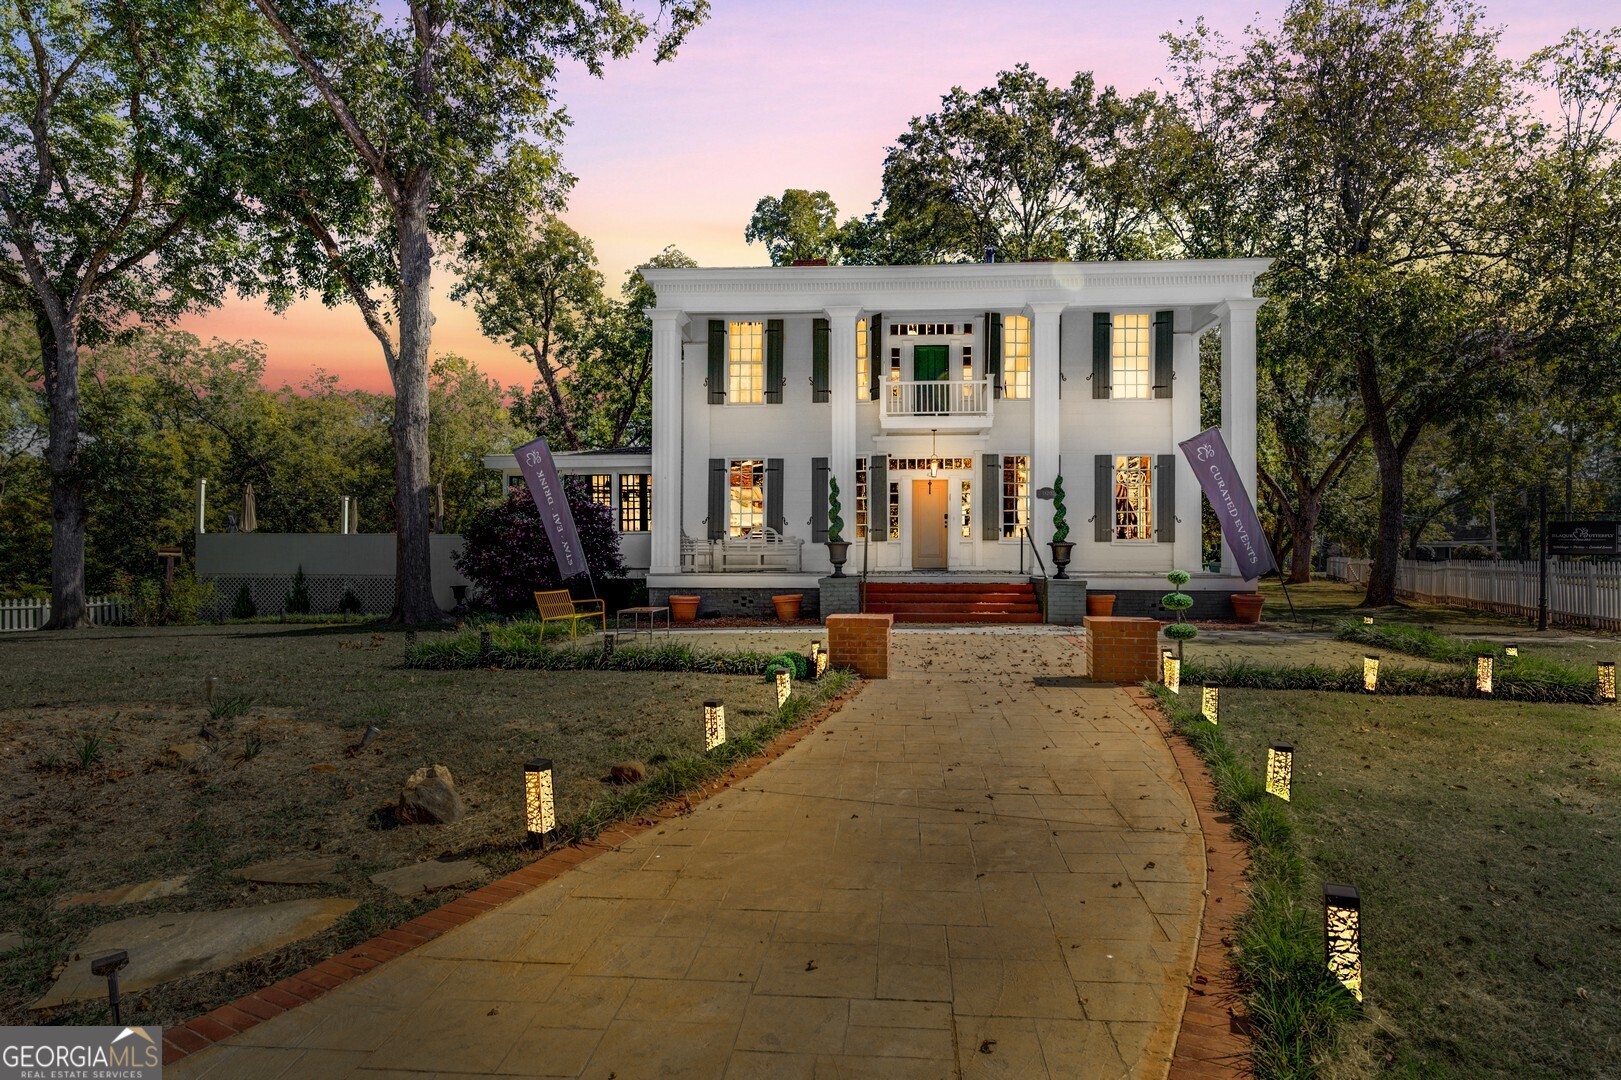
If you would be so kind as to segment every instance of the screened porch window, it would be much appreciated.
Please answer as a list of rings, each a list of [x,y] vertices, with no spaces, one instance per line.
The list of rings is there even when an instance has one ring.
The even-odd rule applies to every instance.
[[[729,461],[729,507],[728,534],[733,537],[741,537],[764,526],[765,500],[764,478],[765,464],[764,459],[737,459]]]
[[[1152,502],[1152,457],[1148,455],[1116,455],[1114,471],[1114,520],[1113,539],[1121,541],[1148,541],[1153,539]]]

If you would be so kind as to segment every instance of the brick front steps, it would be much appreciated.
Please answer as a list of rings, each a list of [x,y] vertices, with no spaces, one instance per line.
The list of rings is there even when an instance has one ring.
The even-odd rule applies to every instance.
[[[1043,619],[1034,586],[1024,583],[925,582],[869,582],[866,588],[866,612],[876,614],[892,614],[898,623],[1041,623]]]

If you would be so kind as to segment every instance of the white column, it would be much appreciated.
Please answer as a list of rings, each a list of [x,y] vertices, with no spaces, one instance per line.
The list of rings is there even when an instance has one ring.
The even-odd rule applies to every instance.
[[[1032,517],[1030,535],[1045,562],[1051,559],[1045,544],[1052,538],[1052,502],[1034,498],[1034,491],[1052,486],[1060,471],[1060,359],[1059,334],[1061,313],[1066,305],[1062,302],[1044,302],[1028,305],[1032,326],[1032,438],[1031,451]],[[1069,477],[1070,491],[1074,491],[1075,477]],[[1071,525],[1072,536],[1077,527]]]
[[[862,310],[854,307],[826,308],[829,325],[829,360],[830,426],[829,465],[831,475],[837,482],[844,524],[843,540],[854,541],[855,463],[857,448],[856,326]],[[869,363],[877,362],[869,356]]]
[[[681,568],[683,383],[682,360],[682,332],[687,318],[683,311],[671,309],[648,309],[652,325],[652,467],[653,471],[650,574],[677,574]]]
[[[1239,478],[1253,501],[1259,501],[1256,484],[1257,440],[1256,315],[1264,299],[1236,298],[1225,302],[1216,308],[1221,330],[1221,374],[1222,433],[1232,455]],[[1234,555],[1224,545],[1222,563],[1223,573],[1238,573]]]
[[[1180,451],[1178,444],[1200,432],[1200,389],[1199,336],[1193,332],[1193,315],[1191,309],[1179,308],[1174,313],[1173,357],[1174,373],[1171,415],[1171,452],[1176,458],[1176,538],[1173,545],[1173,561],[1176,568],[1196,573],[1201,567],[1201,492],[1192,469]]]

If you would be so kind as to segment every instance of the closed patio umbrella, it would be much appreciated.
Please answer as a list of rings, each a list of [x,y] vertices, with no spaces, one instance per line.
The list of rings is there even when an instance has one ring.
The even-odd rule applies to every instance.
[[[248,482],[245,487],[243,498],[243,510],[240,525],[240,531],[244,533],[250,533],[255,531],[257,527],[255,497],[252,483]]]

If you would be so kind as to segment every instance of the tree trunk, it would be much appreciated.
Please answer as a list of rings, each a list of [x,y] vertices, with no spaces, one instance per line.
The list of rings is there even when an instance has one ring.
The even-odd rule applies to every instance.
[[[79,363],[76,318],[69,316],[57,327],[41,316],[37,318],[43,369],[50,415],[46,457],[49,470],[51,507],[53,521],[51,555],[51,612],[42,629],[52,630],[81,628],[90,625],[85,598],[85,541],[87,517],[82,474],[79,467],[80,425],[78,374]],[[141,478],[128,477],[126,482],[137,483]]]
[[[1402,545],[1402,521],[1404,498],[1402,456],[1391,435],[1388,415],[1376,391],[1371,394],[1364,392],[1364,402],[1369,411],[1370,437],[1375,453],[1379,483],[1378,521],[1373,555],[1364,602],[1364,606],[1392,606],[1397,604],[1396,587],[1397,567]]]
[[[397,214],[400,277],[399,308],[400,328],[399,349],[393,376],[395,407],[392,436],[395,450],[396,602],[393,619],[409,624],[438,623],[446,620],[433,595],[431,561],[431,496],[429,436],[429,356],[432,322],[430,299],[432,249],[427,219],[428,184],[421,180],[407,194],[406,201]]]

